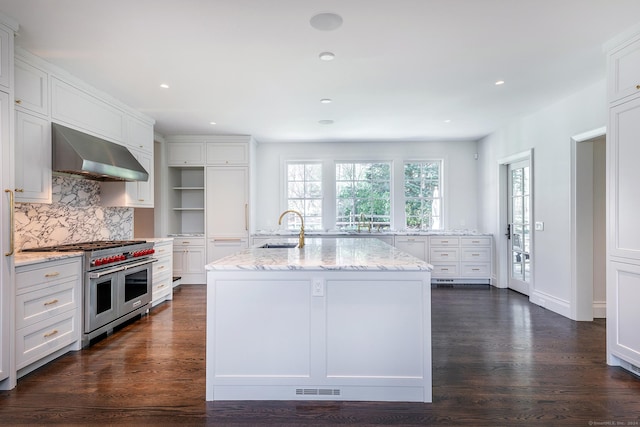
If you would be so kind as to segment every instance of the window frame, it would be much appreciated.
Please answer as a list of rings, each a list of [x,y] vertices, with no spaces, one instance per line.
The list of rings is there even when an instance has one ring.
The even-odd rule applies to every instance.
[[[325,218],[325,211],[326,207],[324,202],[325,196],[325,180],[324,175],[325,173],[324,162],[317,160],[286,160],[284,163],[283,196],[283,206],[284,210],[292,209],[289,204],[290,200],[302,200],[305,205],[307,200],[319,201],[320,205],[320,222],[318,226],[311,226],[312,221],[308,220],[311,216],[307,215],[306,209],[299,210],[304,219],[305,229],[317,231],[323,229]],[[313,197],[293,198],[289,197],[289,165],[317,165],[320,170],[320,184],[320,197],[312,198]],[[286,222],[286,230],[300,230],[299,217],[296,215],[289,215],[282,220]],[[306,184],[308,180],[304,179],[302,182]],[[318,218],[314,216],[312,218]]]
[[[333,161],[333,172],[332,176],[333,180],[334,198],[334,206],[333,227],[338,230],[350,230],[357,229],[358,225],[365,226],[358,219],[358,215],[352,219],[354,221],[347,224],[338,225],[338,208],[339,204],[338,185],[339,181],[337,176],[339,165],[346,165],[369,164],[367,165],[382,164],[387,165],[389,173],[387,184],[389,194],[388,205],[388,221],[384,222],[375,222],[370,214],[364,218],[367,228],[370,223],[372,228],[375,228],[377,223],[378,230],[383,227],[392,228],[394,223],[394,161],[389,159],[368,160],[364,159],[341,159]],[[354,205],[354,210],[358,200],[365,200],[354,197],[353,199]]]
[[[402,206],[401,208],[403,212],[403,228],[407,230],[424,231],[442,231],[446,229],[445,224],[445,213],[444,166],[445,162],[444,159],[433,158],[431,159],[418,159],[404,160],[402,168]],[[407,194],[406,196],[407,181],[405,173],[406,166],[409,164],[418,164],[423,165],[436,163],[439,165],[438,170],[438,187],[439,196],[436,198],[439,202],[439,212],[440,228],[434,228],[432,223],[430,220],[428,228],[408,228],[407,205]],[[412,199],[422,201],[429,200],[433,203],[436,199],[435,197],[420,197]]]

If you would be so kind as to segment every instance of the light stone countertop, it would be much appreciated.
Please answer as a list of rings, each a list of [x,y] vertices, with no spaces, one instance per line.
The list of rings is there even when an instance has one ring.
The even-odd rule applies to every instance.
[[[370,231],[357,231],[353,230],[349,231],[337,230],[305,230],[305,236],[326,236],[330,237],[351,236],[371,237],[382,236],[491,236],[491,233],[484,233],[473,230],[450,230],[428,231],[406,230],[392,230]],[[291,236],[296,236],[298,231],[281,229],[283,230],[257,230],[251,237]]]
[[[371,271],[432,271],[431,265],[377,239],[329,238],[318,239],[308,238],[303,248],[265,248],[253,247],[220,259],[206,265],[206,270],[240,270],[244,271],[259,270],[348,270]],[[297,238],[281,239],[272,239],[272,243],[280,243],[284,242],[297,243]]]
[[[75,257],[79,257],[84,255],[84,251],[74,251],[72,252],[19,252],[15,254],[15,267],[19,267],[34,264],[50,261],[62,260],[63,259]]]

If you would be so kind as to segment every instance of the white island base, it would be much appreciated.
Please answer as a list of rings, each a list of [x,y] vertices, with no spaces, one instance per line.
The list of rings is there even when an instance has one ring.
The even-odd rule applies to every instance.
[[[208,265],[206,385],[206,400],[315,400],[432,402],[431,347],[430,270],[387,270],[381,269],[321,270],[313,269],[260,271],[212,269]]]

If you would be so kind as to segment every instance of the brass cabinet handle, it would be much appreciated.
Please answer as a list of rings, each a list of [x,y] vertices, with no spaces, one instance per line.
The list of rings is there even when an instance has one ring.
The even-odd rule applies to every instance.
[[[5,193],[9,193],[9,205],[10,213],[9,228],[10,226],[9,235],[9,245],[10,247],[9,252],[5,252],[5,256],[13,256],[15,247],[14,246],[14,211],[15,205],[14,196],[14,192],[8,189],[5,189]]]
[[[640,90],[640,84],[638,84],[637,86],[636,84],[636,89]]]
[[[52,336],[58,334],[59,331],[58,330],[54,330],[48,333],[44,334],[44,338],[47,338]]]
[[[20,188],[16,188],[14,191],[17,193],[23,193],[24,191],[24,189]]]
[[[60,275],[60,273],[58,272],[51,272],[53,273],[49,273],[45,274],[46,279],[47,278],[56,277]]]
[[[21,104],[22,102],[22,100],[20,99],[16,99],[15,102],[17,104]]]
[[[45,306],[52,305],[57,303],[60,301],[57,299],[55,299],[44,303]]]

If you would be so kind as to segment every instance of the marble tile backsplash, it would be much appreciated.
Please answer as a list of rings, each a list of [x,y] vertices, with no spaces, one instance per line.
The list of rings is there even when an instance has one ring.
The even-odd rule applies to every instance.
[[[100,205],[100,182],[63,176],[54,176],[52,184],[52,204],[22,203],[16,203],[15,212],[15,230],[16,248],[19,249],[96,240],[121,240],[133,238],[133,208],[105,207]]]

